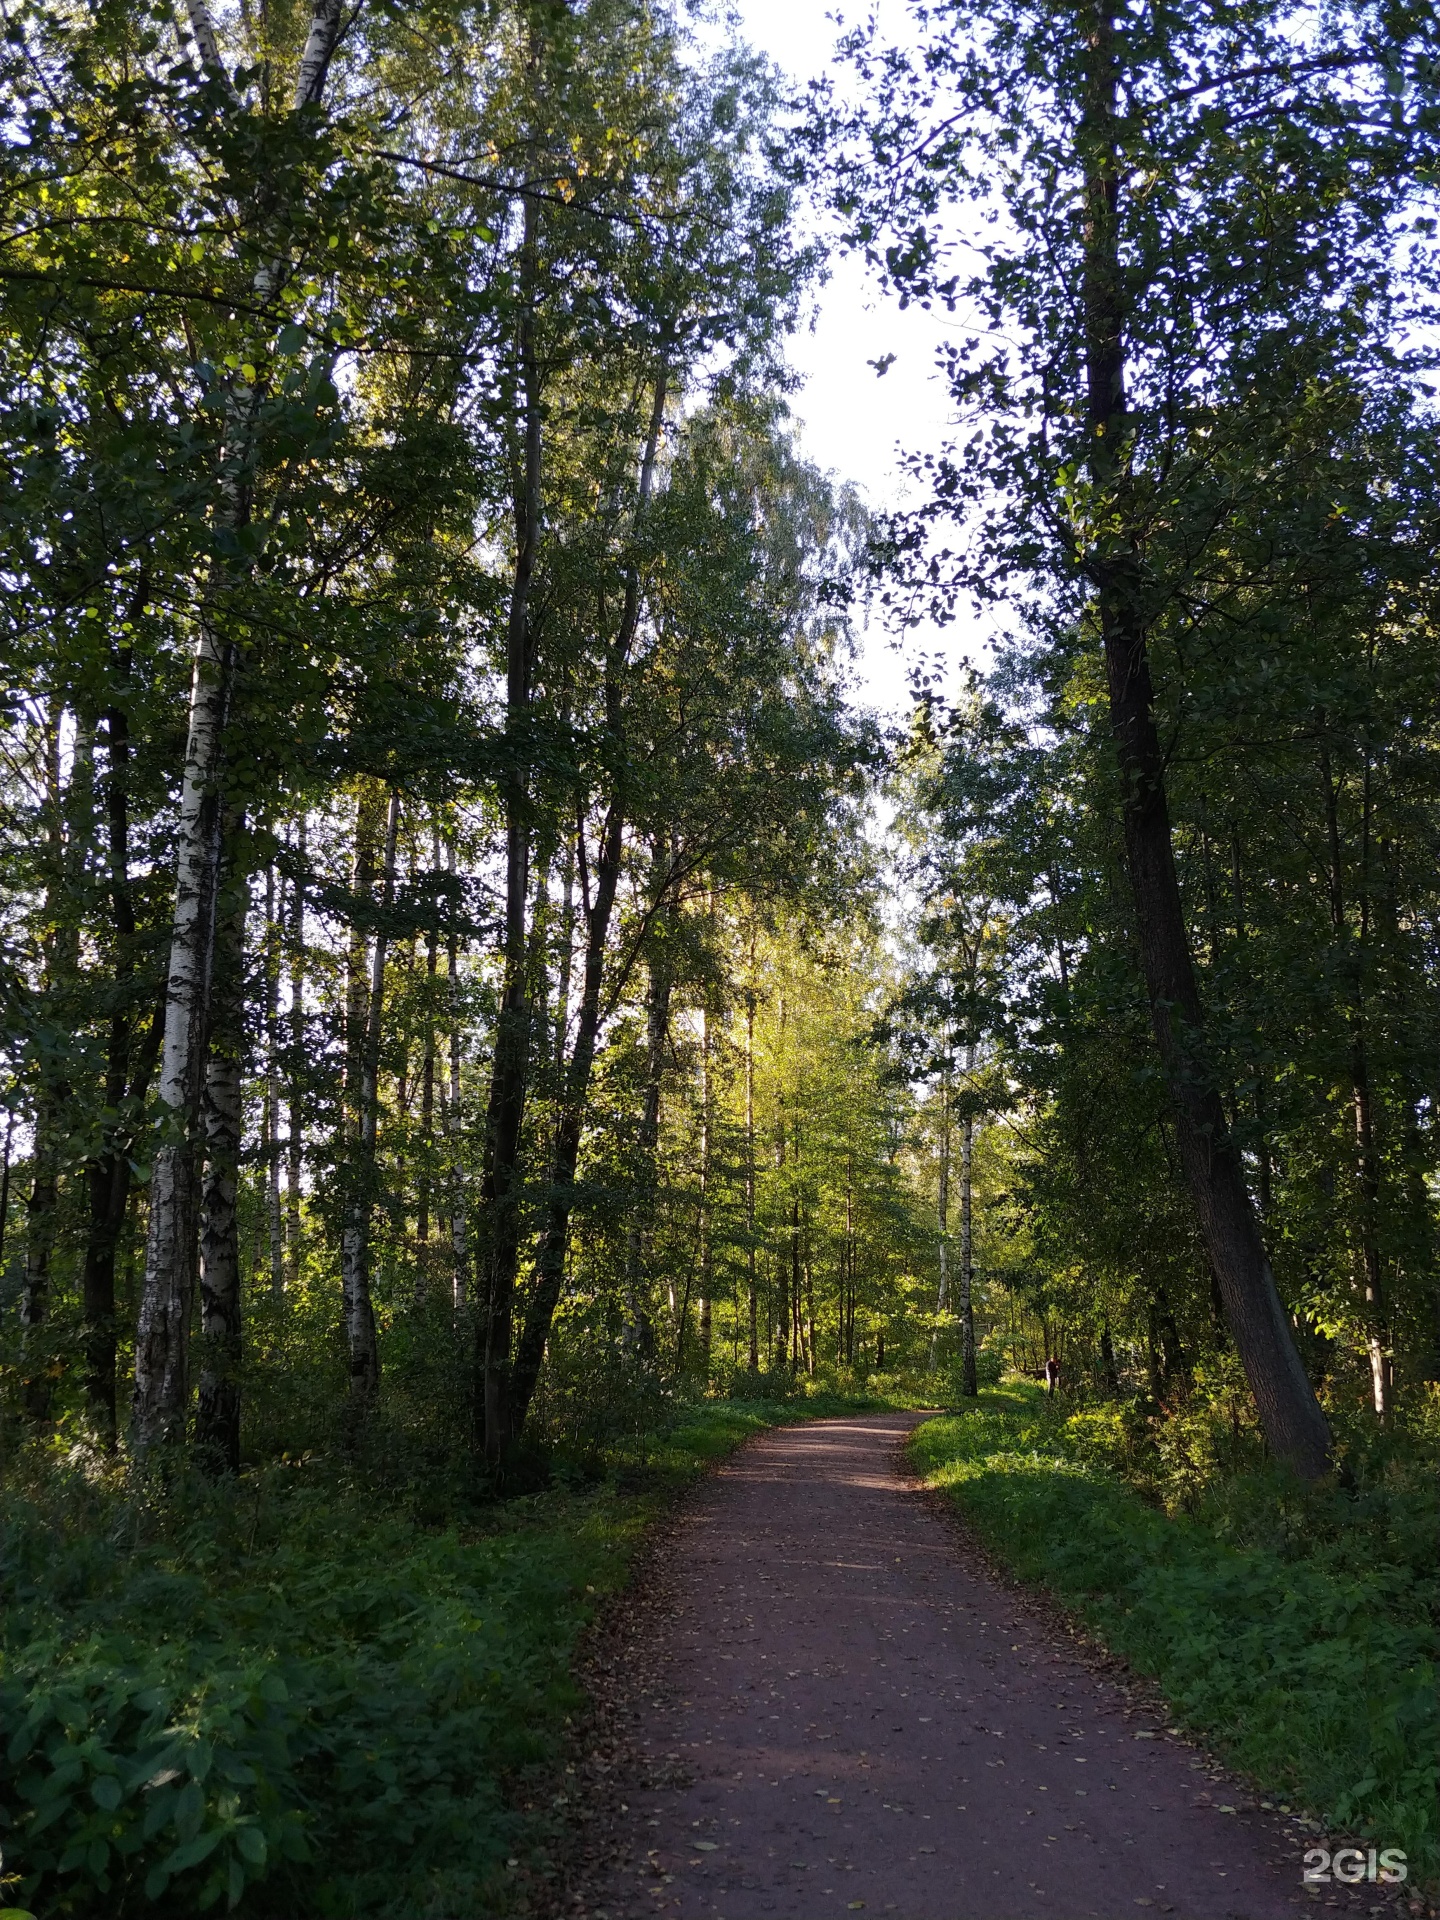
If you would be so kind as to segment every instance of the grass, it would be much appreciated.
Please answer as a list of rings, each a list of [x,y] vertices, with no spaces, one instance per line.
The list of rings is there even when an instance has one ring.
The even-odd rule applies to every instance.
[[[927,1481],[952,1495],[992,1549],[1020,1577],[1048,1588],[1114,1651],[1157,1681],[1178,1718],[1270,1794],[1303,1805],[1331,1827],[1406,1850],[1413,1879],[1433,1879],[1440,1862],[1436,1800],[1440,1745],[1434,1661],[1437,1573],[1434,1462],[1396,1442],[1356,1449],[1357,1490],[1309,1489],[1264,1470],[1219,1481],[1184,1513],[1168,1514],[1126,1481],[1119,1410],[1072,1411],[1025,1384],[983,1392],[975,1407],[926,1423],[910,1444]]]
[[[567,1721],[582,1705],[570,1671],[578,1636],[605,1596],[620,1587],[647,1525],[680,1487],[764,1425],[884,1403],[827,1395],[692,1406],[609,1471],[498,1505],[458,1507],[431,1483],[406,1486],[321,1461],[266,1467],[227,1487],[182,1482],[159,1501],[52,1460],[12,1477],[0,1537],[0,1835],[8,1873],[0,1898],[55,1920],[234,1911],[257,1920],[350,1920],[401,1913],[409,1920],[458,1920],[512,1909],[512,1858],[545,1873],[546,1816],[525,1810],[526,1786],[559,1763]]]

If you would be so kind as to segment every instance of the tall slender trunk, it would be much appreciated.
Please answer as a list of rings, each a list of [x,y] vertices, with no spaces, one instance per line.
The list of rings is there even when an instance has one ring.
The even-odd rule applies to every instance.
[[[197,615],[177,834],[176,887],[167,978],[166,1016],[158,1091],[166,1126],[152,1163],[145,1268],[137,1327],[133,1416],[136,1444],[142,1451],[183,1438],[188,1397],[188,1333],[195,1269],[201,1117],[221,851],[221,813],[226,731],[238,655],[226,607],[230,560],[216,555]],[[212,520],[215,533],[231,537],[248,527],[261,395],[237,371],[225,386],[227,416],[219,458],[219,489]],[[297,76],[294,109],[318,106],[342,22],[341,0],[316,0]],[[187,14],[205,66],[214,74],[237,117],[247,112],[220,61],[213,24],[204,0],[187,0]],[[278,263],[268,262],[254,278],[260,304],[274,297],[282,276]]]
[[[848,1369],[854,1366],[856,1307],[856,1261],[854,1199],[854,1161],[852,1152],[847,1154],[845,1240],[842,1259],[843,1343],[843,1363]]]
[[[961,1128],[960,1185],[959,1310],[962,1365],[961,1392],[964,1397],[976,1397],[978,1392],[973,1309],[973,1169],[974,1117],[967,1103]],[[973,1075],[975,1048],[971,1045],[966,1048],[965,1070],[967,1083]]]
[[[536,1256],[536,1275],[510,1377],[494,1411],[504,1425],[492,1428],[490,1402],[487,1396],[486,1454],[493,1465],[520,1435],[536,1385],[564,1279],[575,1176],[601,1019],[605,953],[623,859],[627,801],[624,680],[640,617],[641,591],[638,569],[632,564],[626,571],[624,601],[617,630],[607,655],[604,693],[607,764],[614,768],[612,792],[600,838],[592,900],[584,864],[579,868],[587,931],[583,984],[575,1043],[563,1089],[544,1224]],[[668,388],[668,370],[663,363],[657,370],[636,498],[636,528],[650,501]],[[584,860],[584,812],[577,821],[577,860]]]
[[[601,998],[605,951],[623,856],[623,814],[617,799],[608,810],[595,877],[595,895],[588,914],[583,983],[574,1045],[562,1098],[543,1233],[537,1250],[535,1283],[515,1357],[508,1408],[509,1426],[492,1458],[498,1460],[504,1448],[518,1438],[536,1386],[553,1317],[562,1291],[575,1177],[602,1010]]]
[[[194,1438],[198,1457],[212,1471],[238,1472],[240,1457],[241,1290],[237,1208],[238,1173],[242,1131],[242,1066],[244,1015],[244,944],[248,888],[244,873],[227,872],[218,908],[209,1041],[203,1106],[206,1140],[200,1243],[200,1319],[199,1372]]]
[[[790,1265],[790,1307],[792,1326],[792,1372],[798,1372],[802,1364],[808,1364],[804,1346],[804,1326],[802,1306],[801,1215],[798,1191],[792,1199],[789,1243]]]
[[[1332,773],[1328,753],[1321,753],[1330,862],[1329,887],[1332,929],[1350,989],[1347,1013],[1349,1092],[1355,1148],[1355,1171],[1359,1198],[1358,1219],[1359,1283],[1363,1301],[1373,1409],[1380,1420],[1388,1418],[1392,1367],[1379,1230],[1382,1204],[1381,1162],[1376,1146],[1366,1028],[1365,973],[1370,933],[1369,847],[1371,802],[1371,774],[1368,761],[1364,771],[1359,869],[1355,903],[1356,927],[1352,935],[1346,890],[1339,820],[1339,785]]]
[[[756,1170],[754,1045],[755,1011],[754,965],[755,961],[755,937],[752,930],[750,945],[750,977],[746,991],[745,1088],[745,1188],[747,1247],[748,1325],[748,1366],[751,1373],[759,1372],[758,1322],[758,1295],[756,1265]]]
[[[647,1309],[642,1300],[645,1252],[653,1227],[657,1190],[657,1159],[665,1047],[674,969],[668,943],[673,934],[676,911],[673,900],[653,915],[649,955],[649,975],[646,1012],[646,1065],[641,1120],[636,1143],[636,1195],[627,1229],[626,1262],[626,1310],[636,1326]],[[657,837],[651,856],[652,909],[665,885],[668,862],[666,844]],[[673,1280],[669,1291],[672,1332],[676,1308]]]
[[[1144,562],[1126,512],[1128,433],[1124,336],[1126,300],[1119,236],[1122,166],[1119,135],[1117,45],[1110,0],[1101,0],[1088,33],[1090,69],[1081,135],[1086,200],[1083,274],[1090,476],[1108,533],[1089,561],[1098,604],[1113,730],[1123,787],[1124,840],[1152,1025],[1175,1108],[1181,1161],[1225,1305],[1226,1315],[1272,1452],[1306,1477],[1319,1477],[1329,1464],[1332,1437],[1306,1374],[1280,1299],[1211,1068],[1173,854],[1163,756],[1156,727],[1148,651]]]
[[[349,1409],[352,1422],[366,1417],[379,1392],[379,1355],[370,1281],[371,1224],[375,1200],[379,1062],[388,940],[387,919],[382,919],[370,949],[369,976],[357,998],[357,1011],[364,1010],[359,1023],[356,1095],[352,1112],[352,1147],[347,1166],[348,1191],[341,1237],[341,1269],[343,1308],[349,1364]],[[398,792],[391,790],[386,808],[381,883],[381,911],[387,918],[393,903],[400,807]],[[373,854],[357,846],[357,895]],[[357,839],[367,830],[357,825]]]
[[[265,899],[266,928],[263,951],[266,1064],[262,1116],[262,1159],[271,1292],[278,1297],[285,1288],[281,1171],[279,1037],[280,939],[274,864],[266,868]]]
[[[712,1040],[709,1008],[707,1003],[701,1010],[700,1095],[699,1238],[700,1295],[699,1300],[699,1336],[706,1380],[709,1376],[712,1342],[713,1238],[710,1214],[713,1147],[713,1119],[711,1107],[711,1058]]]
[[[302,1245],[302,1192],[304,1137],[305,1009],[306,953],[304,920],[307,858],[307,817],[302,813],[298,824],[295,852],[295,872],[291,887],[291,918],[289,936],[289,1044],[290,1048],[287,1141],[286,1219],[284,1284],[288,1290],[298,1286]]]
[[[136,1444],[142,1451],[183,1440],[188,1400],[188,1342],[195,1269],[201,1151],[200,1128],[215,937],[215,916],[222,833],[222,759],[235,659],[233,642],[218,624],[218,577],[213,579],[201,615],[193,669],[177,843],[177,883],[167,978],[165,1027],[158,1093],[166,1127],[152,1164],[145,1268],[137,1329],[133,1413]],[[228,499],[222,515],[229,526],[241,524],[240,502]]]
[[[28,1419],[41,1424],[49,1418],[55,1383],[36,1335],[46,1320],[58,1203],[56,1123],[49,1098],[38,1108],[34,1131],[31,1190],[26,1212],[26,1249],[19,1317],[22,1330],[21,1365],[22,1399]]]
[[[7,1109],[3,1153],[0,1157],[0,1275],[4,1270],[4,1249],[7,1236],[10,1190],[11,1158],[13,1141],[14,1111]]]
[[[116,658],[116,695],[105,715],[107,762],[105,800],[108,881],[112,921],[114,998],[107,1036],[104,1105],[117,1118],[107,1130],[101,1150],[88,1166],[89,1220],[82,1279],[87,1402],[95,1433],[108,1453],[116,1446],[118,1423],[117,1396],[115,1259],[129,1204],[136,1125],[157,1060],[163,1025],[163,1007],[158,1008],[137,1048],[135,1042],[136,929],[129,866],[129,734],[127,710],[118,703],[131,677],[131,651],[127,647]],[[147,591],[142,578],[131,606],[131,620],[138,619]]]
[[[527,908],[529,873],[528,783],[524,769],[530,689],[532,644],[530,600],[540,532],[542,501],[542,398],[537,339],[540,204],[534,194],[525,196],[520,264],[520,319],[517,337],[517,368],[523,400],[523,449],[513,504],[516,550],[508,619],[506,733],[511,767],[503,792],[506,852],[502,990],[496,1026],[481,1192],[479,1279],[485,1304],[477,1325],[477,1437],[492,1468],[498,1464],[510,1430],[510,1389],[515,1291],[522,1225],[521,1139],[527,1088],[531,1025],[527,986]]]
[[[421,1162],[418,1186],[416,1232],[422,1249],[417,1270],[417,1302],[428,1289],[428,1244],[431,1234],[431,1199],[434,1157],[434,1114],[436,1082],[436,1049],[435,990],[438,971],[438,926],[432,924],[426,935],[426,974],[425,1027],[420,1116]],[[440,853],[437,839],[436,856]]]
[[[937,1229],[939,1273],[936,1310],[937,1324],[932,1336],[928,1366],[933,1373],[936,1362],[940,1323],[948,1309],[948,1227],[951,1137],[950,1078],[948,1065],[942,1068],[940,1091],[941,1106],[937,1203]]]
[[[810,1223],[807,1218],[805,1230],[805,1248],[803,1265],[806,1315],[806,1362],[807,1372],[812,1378],[816,1374],[817,1362],[815,1301]]]
[[[79,960],[79,923],[74,902],[79,897],[92,801],[91,741],[77,715],[70,780],[62,786],[61,737],[65,708],[59,695],[52,697],[45,725],[46,806],[45,981],[47,996],[57,995],[76,982]],[[52,1260],[57,1236],[61,1150],[71,1090],[50,1062],[42,1062],[35,1112],[31,1194],[27,1208],[26,1256],[20,1305],[22,1398],[29,1419],[40,1424],[49,1419],[56,1377],[39,1332],[48,1315]]]
[[[462,1148],[461,1071],[461,994],[459,978],[460,945],[452,902],[450,924],[447,931],[448,1086],[447,1139],[452,1260],[452,1297],[455,1313],[462,1313],[467,1306],[469,1261],[468,1230],[468,1206]],[[447,871],[454,877],[456,858],[454,838],[447,843]]]

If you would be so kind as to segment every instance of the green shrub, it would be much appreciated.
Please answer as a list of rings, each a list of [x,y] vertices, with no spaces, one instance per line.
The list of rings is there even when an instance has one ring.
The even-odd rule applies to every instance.
[[[658,1499],[770,1422],[879,1403],[821,1392],[734,1404],[706,1402],[674,1408],[666,1430],[617,1443],[600,1475],[561,1462],[550,1490],[500,1505],[466,1505],[464,1463],[428,1456],[412,1435],[384,1436],[345,1470],[322,1459],[254,1473],[227,1487],[179,1480],[162,1497],[51,1456],[15,1462],[0,1540],[0,1841],[19,1896],[52,1920],[113,1920],[160,1912],[170,1920],[233,1908],[258,1920],[350,1920],[403,1912],[406,1920],[458,1920],[507,1911],[512,1856],[544,1871],[548,1816],[525,1808],[524,1780],[557,1760],[566,1719],[580,1702],[569,1670],[576,1637],[604,1592],[616,1588]]]

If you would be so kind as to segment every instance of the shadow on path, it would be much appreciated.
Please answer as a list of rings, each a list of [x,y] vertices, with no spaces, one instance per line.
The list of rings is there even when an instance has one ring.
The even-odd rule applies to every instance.
[[[1228,1809],[1205,1764],[979,1566],[967,1564],[956,1535],[905,1471],[900,1449],[920,1413],[817,1421],[752,1440],[698,1490],[664,1555],[676,1605],[665,1621],[656,1682],[640,1704],[639,1753],[650,1788],[630,1789],[619,1836],[621,1855],[590,1910],[617,1920],[644,1913],[710,1920],[816,1920],[858,1911],[905,1920],[1030,1920],[1031,1915],[1137,1919],[1147,1911],[1198,1920],[1276,1920],[1312,1906],[1301,1885],[1301,1839],[1275,1817]]]

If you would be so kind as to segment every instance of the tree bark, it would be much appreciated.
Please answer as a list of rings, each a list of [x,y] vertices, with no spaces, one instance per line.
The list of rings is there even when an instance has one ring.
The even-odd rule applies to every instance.
[[[306,951],[304,916],[307,856],[307,818],[302,812],[298,825],[295,852],[295,873],[291,887],[289,946],[289,1068],[284,1286],[291,1291],[298,1285],[302,1247],[302,1191],[304,1136],[305,1012]]]
[[[1142,559],[1126,500],[1128,430],[1124,333],[1126,306],[1119,238],[1121,179],[1116,38],[1109,0],[1102,0],[1089,32],[1090,71],[1081,138],[1086,183],[1083,288],[1090,476],[1105,530],[1091,550],[1089,565],[1097,597],[1113,731],[1123,788],[1124,840],[1152,1025],[1174,1105],[1181,1162],[1225,1305],[1227,1321],[1247,1374],[1269,1445],[1277,1457],[1308,1478],[1318,1477],[1329,1466],[1330,1430],[1307,1378],[1274,1281],[1237,1147],[1226,1123],[1210,1062],[1174,860],[1163,757],[1155,723]]]
[[[635,1328],[649,1313],[642,1297],[646,1248],[658,1192],[656,1159],[658,1145],[665,1048],[674,970],[667,943],[676,917],[673,900],[662,913],[655,908],[666,883],[668,859],[664,843],[658,839],[652,849],[651,870],[652,913],[646,1017],[646,1064],[641,1119],[636,1142],[636,1195],[626,1236],[626,1309]],[[676,1306],[672,1282],[670,1294],[673,1333]]]
[[[166,1125],[152,1165],[145,1269],[137,1330],[133,1419],[136,1444],[141,1452],[184,1437],[188,1391],[188,1332],[195,1268],[201,1111],[214,948],[216,895],[221,855],[220,822],[225,740],[237,654],[224,609],[227,561],[215,559],[197,619],[177,836],[176,890],[167,981],[166,1017],[158,1092]],[[214,516],[215,531],[234,534],[249,524],[259,396],[237,373],[227,388],[228,416],[219,458],[220,488]],[[341,25],[340,0],[316,0],[294,95],[295,110],[318,104]],[[223,67],[205,0],[186,0],[192,30],[206,66],[220,78],[238,115],[246,111]],[[261,304],[277,291],[281,270],[272,262],[255,277]]]
[[[526,1100],[531,1029],[527,974],[527,908],[529,869],[528,784],[524,775],[532,650],[530,599],[539,540],[542,503],[542,396],[537,344],[539,201],[525,196],[520,267],[521,314],[517,342],[517,368],[523,400],[523,449],[514,507],[516,553],[508,617],[506,734],[511,768],[504,789],[506,860],[502,990],[496,1028],[481,1191],[479,1279],[484,1305],[477,1327],[477,1436],[489,1466],[497,1468],[511,1431],[510,1392],[515,1289],[522,1227],[521,1135]]]
[[[107,1130],[101,1151],[87,1168],[89,1220],[82,1279],[87,1404],[96,1435],[106,1452],[113,1452],[118,1438],[115,1263],[129,1203],[136,1125],[158,1057],[164,1018],[163,1005],[156,1009],[137,1050],[135,1043],[136,924],[129,870],[129,733],[127,712],[116,700],[105,713],[107,760],[105,799],[108,881],[114,934],[113,953],[114,997],[107,1041],[103,1104],[117,1118]],[[132,665],[128,647],[116,660],[117,689],[127,686]],[[146,587],[142,579],[131,608],[131,619],[139,619]]]
[[[62,787],[61,736],[66,707],[58,694],[51,699],[45,725],[46,832],[47,874],[45,896],[44,974],[47,995],[56,995],[75,983],[79,965],[80,927],[74,904],[81,887],[92,800],[92,743],[77,715],[70,781]],[[39,1425],[49,1420],[58,1371],[37,1336],[48,1315],[52,1262],[58,1227],[59,1177],[65,1111],[72,1094],[54,1059],[42,1059],[35,1109],[31,1193],[27,1209],[26,1256],[20,1304],[22,1401],[29,1419]]]
[[[492,1434],[490,1404],[487,1396],[486,1458],[495,1465],[520,1436],[536,1384],[563,1285],[574,1184],[601,1019],[605,952],[623,858],[626,810],[624,678],[639,622],[641,603],[639,570],[627,568],[624,602],[617,631],[608,652],[605,680],[606,762],[615,769],[613,789],[600,839],[593,900],[581,865],[587,932],[583,983],[575,1043],[563,1091],[544,1226],[536,1258],[536,1276],[511,1374],[496,1402],[496,1417],[505,1423]],[[663,363],[657,371],[636,499],[636,523],[649,504],[667,394],[667,370]],[[577,820],[577,859],[584,855],[584,813]]]
[[[508,1408],[510,1425],[494,1458],[519,1437],[538,1378],[553,1317],[562,1290],[575,1179],[600,1020],[605,949],[622,864],[624,819],[618,799],[608,809],[596,871],[595,895],[588,912],[584,972],[575,1043],[567,1075],[556,1139],[544,1228],[536,1259],[536,1279],[515,1357]]]
[[[432,924],[426,934],[426,977],[425,1026],[420,1117],[421,1163],[417,1197],[416,1234],[421,1250],[417,1271],[417,1305],[422,1302],[428,1290],[428,1245],[431,1235],[431,1200],[434,1154],[434,1118],[436,1079],[436,1028],[434,996],[438,970],[438,927]]]
[[[230,871],[218,907],[209,1041],[203,1105],[206,1145],[200,1240],[200,1352],[195,1427],[195,1453],[209,1471],[238,1473],[240,1458],[241,1295],[237,1205],[239,1159],[243,1124],[242,1067],[244,1016],[244,944],[248,889],[244,873]]]
[[[369,976],[355,1000],[358,1029],[357,1083],[352,1114],[352,1146],[347,1165],[347,1194],[341,1238],[341,1268],[343,1311],[349,1366],[349,1418],[352,1429],[366,1418],[378,1399],[380,1367],[370,1274],[371,1228],[375,1197],[379,1062],[389,930],[383,918],[370,948]],[[398,792],[391,791],[386,809],[381,880],[381,913],[387,917],[393,905],[400,806]],[[363,843],[367,824],[357,823],[357,897],[371,889],[365,882],[374,857]]]
[[[711,1105],[711,1021],[708,1004],[701,1008],[699,1218],[700,1288],[699,1309],[699,1336],[706,1381],[709,1377],[712,1342],[713,1240],[710,1214],[713,1147],[713,1119]]]
[[[750,975],[745,994],[746,1020],[745,1061],[745,1139],[746,1143],[745,1186],[747,1245],[748,1325],[748,1369],[753,1374],[759,1371],[758,1319],[758,1295],[756,1265],[756,1176],[754,1038],[755,1018],[755,989],[754,985],[755,937],[752,929],[750,945]]]
[[[265,1028],[265,1075],[262,1114],[262,1155],[270,1287],[275,1298],[283,1295],[285,1283],[281,1175],[279,1033],[280,943],[274,863],[266,869],[265,902],[266,925],[263,951]]]
[[[948,1229],[951,1134],[950,1071],[948,1063],[942,1068],[940,1092],[941,1114],[937,1192],[937,1232],[939,1273],[936,1310],[937,1324],[932,1336],[929,1359],[930,1372],[935,1368],[940,1327],[939,1323],[948,1310]]]
[[[958,1305],[961,1336],[962,1369],[961,1394],[972,1398],[978,1395],[973,1309],[973,1165],[974,1115],[967,1109],[962,1122],[961,1139],[960,1196],[961,1201],[959,1285]],[[966,1065],[967,1079],[973,1072],[974,1046],[967,1048]]]
[[[460,947],[452,900],[447,942],[448,1069],[447,1151],[449,1156],[450,1222],[452,1257],[452,1298],[454,1311],[461,1314],[467,1306],[469,1261],[467,1196],[462,1148],[460,992],[459,975]],[[454,877],[456,857],[454,838],[447,843],[447,871]]]

